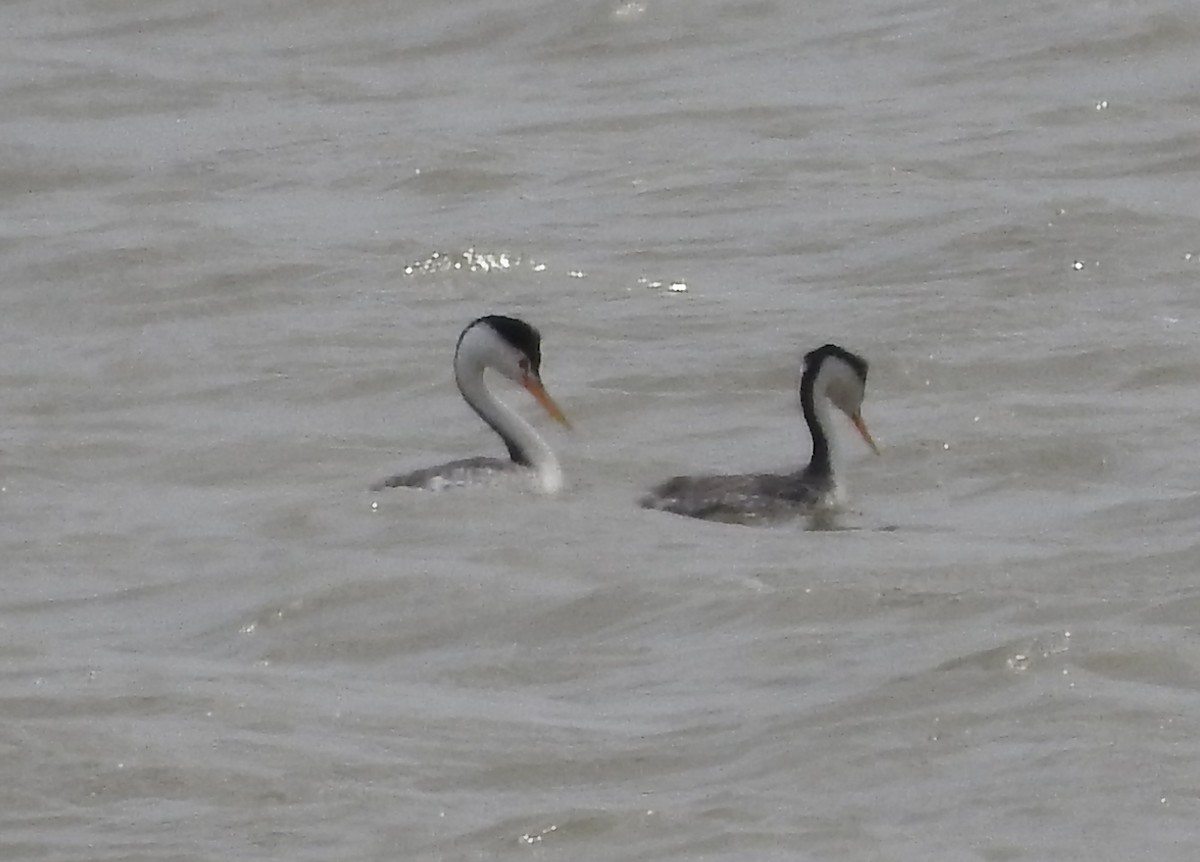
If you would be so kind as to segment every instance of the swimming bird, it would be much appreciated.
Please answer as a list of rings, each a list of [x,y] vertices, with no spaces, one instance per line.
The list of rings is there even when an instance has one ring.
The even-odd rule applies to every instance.
[[[811,515],[835,510],[842,502],[842,490],[835,478],[830,403],[845,414],[871,449],[878,455],[878,450],[861,415],[869,363],[861,357],[837,345],[827,344],[805,355],[799,385],[801,409],[812,438],[812,459],[803,469],[787,474],[759,473],[755,474],[680,476],[668,480],[653,489],[640,500],[641,506],[697,518],[736,523],[763,523],[801,515]]]
[[[528,422],[492,394],[484,381],[484,371],[491,368],[525,388],[554,420],[569,428],[570,424],[558,406],[546,391],[540,379],[541,337],[537,329],[520,319],[499,315],[487,315],[472,321],[459,336],[453,362],[456,383],[462,396],[479,417],[504,441],[509,459],[482,457],[468,458],[387,478],[372,485],[372,491],[393,487],[411,487],[432,490],[489,482],[499,477],[515,474],[529,481],[535,489],[544,493],[555,493],[562,488],[563,478],[559,462],[549,445]]]

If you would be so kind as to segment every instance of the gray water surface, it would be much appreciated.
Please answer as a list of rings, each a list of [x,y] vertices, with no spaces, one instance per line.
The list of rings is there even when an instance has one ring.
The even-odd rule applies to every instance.
[[[1200,419],[1200,144],[1195,66],[1200,15],[1169,2],[593,2],[219,3],[214,2],[10,3],[0,14],[0,560],[0,856],[44,860],[829,860],[1195,859],[1200,818],[1200,476],[1194,450]],[[716,525],[637,508],[639,493],[678,472],[790,470],[809,456],[794,389],[800,355],[832,340],[872,361],[865,412],[883,456],[839,428],[852,505],[832,531]],[[460,328],[480,313],[520,314],[544,331],[543,379],[577,429],[554,429],[518,389],[499,387],[556,445],[571,486],[557,499],[491,488],[444,494],[367,490],[384,475],[502,448],[457,396],[449,362]]]

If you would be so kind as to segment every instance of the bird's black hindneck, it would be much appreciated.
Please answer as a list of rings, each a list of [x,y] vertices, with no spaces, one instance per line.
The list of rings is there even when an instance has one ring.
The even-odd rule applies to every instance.
[[[806,472],[815,477],[830,477],[833,471],[829,438],[817,414],[815,385],[822,367],[829,358],[836,358],[846,363],[865,386],[869,366],[863,358],[836,345],[827,344],[806,354],[804,358],[804,368],[800,383],[800,396],[802,411],[812,437],[812,456]]]
[[[476,319],[463,330],[456,345],[456,360],[464,338],[477,326],[486,326],[504,341],[529,359],[531,375],[539,377],[541,356],[540,346],[541,338],[539,330],[522,320],[501,315],[487,315]],[[522,467],[533,467],[532,458],[522,447],[490,418],[481,411],[466,397],[461,382],[456,376],[456,383],[464,398],[476,413],[503,441],[511,460]]]
[[[533,467],[532,460],[528,453],[514,440],[494,424],[486,417],[476,411],[486,423],[504,442],[510,458],[512,462],[522,467]]]

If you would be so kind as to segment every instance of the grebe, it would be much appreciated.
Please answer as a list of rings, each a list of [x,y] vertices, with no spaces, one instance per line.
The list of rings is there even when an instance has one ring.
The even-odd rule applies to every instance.
[[[459,335],[453,363],[456,383],[463,397],[480,418],[501,437],[508,451],[509,460],[484,457],[468,458],[387,478],[372,485],[372,491],[392,487],[410,487],[435,490],[490,481],[501,475],[517,474],[529,479],[536,490],[550,494],[559,491],[564,483],[561,468],[551,448],[532,426],[490,392],[483,380],[484,370],[491,368],[524,387],[555,420],[569,428],[568,420],[546,391],[540,379],[541,337],[537,329],[520,319],[497,315],[488,315],[474,320]]]
[[[835,478],[830,403],[846,414],[865,441],[877,455],[878,450],[860,413],[869,364],[859,356],[834,344],[827,344],[805,355],[799,386],[801,408],[812,437],[812,455],[809,464],[801,470],[786,474],[769,474],[678,476],[660,484],[639,501],[642,506],[696,518],[737,523],[759,523],[835,510],[842,501],[842,491]]]

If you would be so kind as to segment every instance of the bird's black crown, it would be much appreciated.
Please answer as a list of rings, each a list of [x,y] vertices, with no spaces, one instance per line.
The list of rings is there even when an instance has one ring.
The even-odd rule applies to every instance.
[[[541,353],[540,348],[541,339],[540,332],[533,326],[520,319],[501,315],[489,315],[478,318],[467,327],[464,333],[477,325],[486,325],[509,344],[530,359],[530,369],[535,376],[540,372]]]

